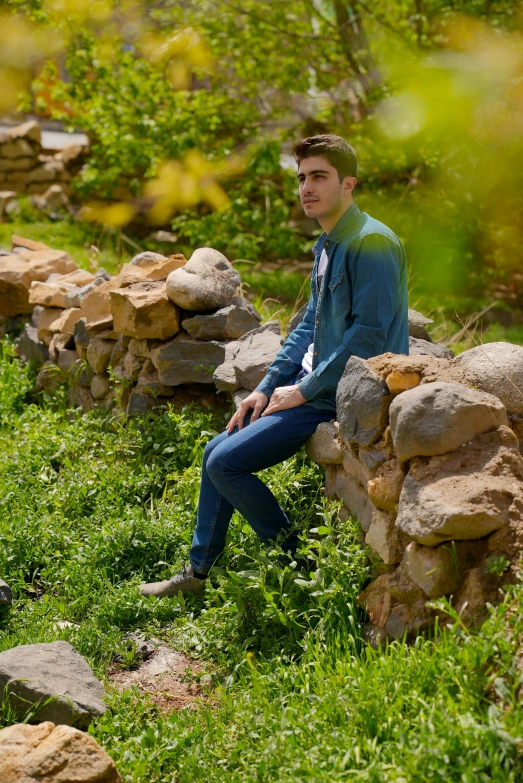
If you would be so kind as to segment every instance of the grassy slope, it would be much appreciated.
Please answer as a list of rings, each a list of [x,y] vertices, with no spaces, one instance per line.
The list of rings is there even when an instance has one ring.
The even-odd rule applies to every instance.
[[[413,647],[397,641],[379,654],[363,647],[360,636],[363,619],[354,600],[368,576],[356,523],[335,524],[319,492],[321,473],[300,454],[264,474],[297,525],[319,529],[302,547],[317,558],[321,568],[309,575],[275,567],[274,556],[261,551],[246,522],[236,517],[231,529],[229,548],[204,599],[161,601],[141,599],[135,585],[143,578],[168,575],[187,552],[192,529],[203,443],[223,424],[224,413],[208,413],[197,408],[129,422],[97,412],[84,416],[67,412],[61,397],[40,406],[26,404],[31,374],[4,350],[0,368],[0,574],[15,588],[15,606],[0,613],[0,651],[18,644],[69,639],[103,678],[113,653],[122,651],[121,634],[139,627],[200,658],[208,668],[206,691],[209,699],[196,709],[163,715],[132,691],[122,695],[109,691],[110,712],[90,730],[115,759],[126,783],[214,782],[293,783],[341,780],[375,781],[514,782],[522,780],[521,745],[523,718],[516,699],[521,677],[515,661],[523,622],[520,590],[507,597],[505,605],[493,612],[479,633],[470,634],[453,621],[433,639],[419,639]],[[55,623],[63,618],[80,624],[61,631]],[[0,717],[4,723],[11,719],[5,708]]]

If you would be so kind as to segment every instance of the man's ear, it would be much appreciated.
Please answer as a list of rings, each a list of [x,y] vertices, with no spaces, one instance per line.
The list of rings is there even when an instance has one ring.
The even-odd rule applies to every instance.
[[[343,195],[348,195],[352,193],[356,185],[357,181],[355,177],[348,176],[343,179],[342,186],[342,191]]]

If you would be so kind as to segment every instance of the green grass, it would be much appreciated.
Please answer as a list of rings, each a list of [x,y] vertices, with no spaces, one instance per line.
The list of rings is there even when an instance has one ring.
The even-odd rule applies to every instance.
[[[369,576],[356,522],[339,523],[319,492],[323,475],[302,453],[263,474],[303,533],[302,552],[315,558],[319,568],[308,573],[277,566],[277,553],[263,550],[245,521],[235,515],[225,554],[203,599],[157,601],[140,597],[136,586],[141,580],[169,575],[186,555],[193,528],[202,448],[212,433],[223,427],[227,412],[187,408],[131,421],[98,411],[85,415],[66,410],[65,392],[37,405],[31,401],[32,372],[16,360],[5,343],[0,360],[0,574],[14,587],[14,606],[0,612],[0,651],[21,644],[67,639],[84,655],[99,676],[105,680],[113,653],[124,651],[123,633],[138,628],[199,659],[206,672],[204,689],[207,701],[192,709],[163,714],[135,690],[119,694],[108,685],[108,712],[89,729],[116,761],[125,783],[271,783],[316,783],[325,781],[515,783],[523,778],[521,751],[523,720],[517,696],[522,679],[516,656],[523,627],[522,589],[516,588],[475,634],[461,627],[458,618],[449,615],[449,626],[409,646],[399,640],[378,653],[361,643],[362,614],[355,600]],[[0,706],[1,724],[15,720],[5,705]],[[59,631],[58,620],[71,620],[79,625]]]

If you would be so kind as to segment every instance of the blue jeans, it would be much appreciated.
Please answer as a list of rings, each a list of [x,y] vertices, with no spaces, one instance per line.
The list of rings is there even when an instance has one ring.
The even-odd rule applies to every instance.
[[[196,528],[190,553],[190,559],[193,570],[206,575],[214,562],[224,549],[227,531],[234,509],[240,511],[264,544],[280,543],[286,551],[295,552],[298,542],[297,532],[291,529],[290,521],[267,486],[254,473],[283,461],[296,453],[315,431],[318,424],[333,419],[332,411],[319,410],[305,404],[298,407],[277,412],[250,422],[250,416],[246,417],[244,427],[229,434],[225,431],[210,441],[204,449]]]

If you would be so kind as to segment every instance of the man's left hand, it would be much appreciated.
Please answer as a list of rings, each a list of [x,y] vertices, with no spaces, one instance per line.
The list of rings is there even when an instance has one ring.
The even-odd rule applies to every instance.
[[[261,415],[266,416],[277,411],[289,409],[302,405],[306,402],[306,398],[301,393],[297,384],[296,385],[279,387],[274,390],[268,405]]]

